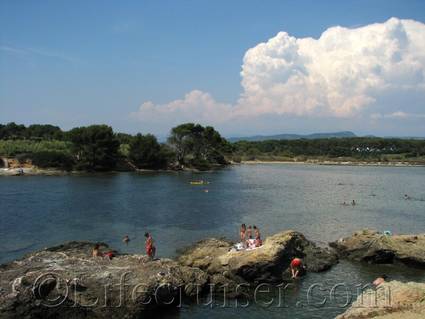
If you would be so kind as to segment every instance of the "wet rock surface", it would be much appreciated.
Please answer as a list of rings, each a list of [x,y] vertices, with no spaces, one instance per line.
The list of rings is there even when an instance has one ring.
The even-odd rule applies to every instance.
[[[252,250],[231,251],[232,243],[222,239],[213,239],[202,240],[182,253],[177,260],[183,265],[193,267],[198,267],[206,272],[211,276],[220,277],[223,282],[225,277],[231,282],[280,282],[284,279],[289,277],[289,265],[293,257],[302,258],[306,267],[307,271],[320,272],[328,269],[338,262],[336,254],[327,249],[318,247],[313,243],[305,238],[301,233],[289,230],[269,237],[264,242],[262,246]]]
[[[373,230],[363,230],[354,233],[351,237],[342,238],[337,241],[330,243],[331,247],[335,248],[339,255],[346,258],[359,261],[363,261],[371,263],[381,264],[402,263],[408,266],[420,268],[425,268],[425,234],[411,235],[385,235]]]
[[[146,310],[166,307],[173,302],[179,302],[179,298],[189,298],[195,294],[197,287],[204,288],[209,277],[200,269],[183,266],[169,259],[150,260],[144,255],[118,255],[111,260],[101,257],[91,257],[92,243],[84,242],[71,242],[66,244],[33,253],[20,260],[5,264],[0,266],[0,318],[138,318]],[[105,245],[101,245],[102,250],[106,252],[109,248]]]
[[[425,283],[404,283],[397,281],[390,281],[380,285],[375,289],[371,289],[364,291],[350,307],[342,314],[336,317],[339,319],[359,319],[368,318],[391,319],[401,318],[410,319],[420,319],[425,318]]]

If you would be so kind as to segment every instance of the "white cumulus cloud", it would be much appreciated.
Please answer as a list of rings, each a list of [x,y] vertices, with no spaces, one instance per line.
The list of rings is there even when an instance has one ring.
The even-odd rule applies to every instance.
[[[210,94],[199,91],[192,91],[182,99],[159,105],[146,101],[133,115],[144,120],[163,121],[173,124],[184,121],[206,122],[210,124],[229,122],[236,119],[275,115],[284,118],[289,116],[306,117],[346,118],[363,116],[374,119],[403,118],[411,118],[411,114],[425,114],[425,24],[415,21],[392,18],[385,22],[373,24],[351,29],[338,26],[327,29],[318,39],[293,37],[285,32],[280,32],[274,37],[248,50],[244,55],[241,74],[243,90],[238,100],[232,105],[215,101]],[[386,113],[393,116],[381,116]]]

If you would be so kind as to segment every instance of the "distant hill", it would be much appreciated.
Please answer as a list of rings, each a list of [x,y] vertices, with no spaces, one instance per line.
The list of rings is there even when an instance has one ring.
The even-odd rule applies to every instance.
[[[353,132],[347,131],[341,131],[343,132],[323,133],[316,133],[304,135],[298,134],[291,134],[265,135],[260,135],[245,137],[237,137],[227,138],[231,142],[235,142],[244,140],[245,141],[253,141],[276,140],[288,140],[307,139],[311,139],[334,138],[342,138],[357,137]]]

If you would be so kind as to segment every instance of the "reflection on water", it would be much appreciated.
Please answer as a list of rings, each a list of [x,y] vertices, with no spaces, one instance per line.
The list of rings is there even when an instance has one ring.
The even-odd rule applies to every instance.
[[[390,230],[394,233],[423,233],[425,226],[425,168],[361,167],[326,166],[273,164],[269,165],[242,165],[216,172],[199,174],[185,173],[131,174],[127,173],[84,176],[47,177],[0,177],[0,263],[20,257],[27,252],[69,240],[104,241],[123,251],[132,252],[143,252],[143,232],[152,231],[161,256],[173,256],[177,249],[209,236],[224,236],[236,240],[240,223],[258,225],[265,236],[287,229],[299,230],[321,245],[362,228],[374,228],[380,230]],[[308,307],[294,307],[299,298],[305,298],[308,287],[315,282],[325,283],[330,287],[338,282],[349,282],[351,286],[368,282],[382,272],[391,273],[393,277],[405,280],[424,280],[423,273],[413,270],[400,269],[394,266],[369,266],[343,262],[325,274],[311,274],[301,281],[298,288],[288,292],[288,308],[264,308],[253,305],[245,310],[215,307],[207,311],[200,306],[185,306],[183,310],[173,315],[184,318],[209,317],[213,318],[236,314],[254,318],[261,316],[282,317],[282,313],[302,318],[326,318],[342,312],[337,306],[327,304],[319,309]],[[201,179],[210,181],[210,185],[194,186],[188,182]],[[132,240],[127,247],[120,241],[126,233]],[[342,206],[343,202],[351,203],[354,198],[356,205]],[[412,199],[404,200],[404,194],[408,194]]]

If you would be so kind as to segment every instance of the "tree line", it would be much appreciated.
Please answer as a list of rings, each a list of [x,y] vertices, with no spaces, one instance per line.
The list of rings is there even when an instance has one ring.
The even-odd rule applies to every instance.
[[[27,126],[14,123],[0,124],[0,155],[17,157],[20,161],[31,160],[34,165],[41,167],[54,167],[66,169],[97,171],[143,169],[171,169],[194,168],[202,170],[224,165],[232,161],[264,159],[273,160],[277,159],[312,158],[346,158],[364,160],[392,160],[417,159],[425,163],[425,140],[365,137],[282,140],[252,141],[239,141],[231,144],[212,127],[191,123],[182,124],[171,129],[168,140],[161,144],[153,134],[129,134],[116,132],[108,125],[93,125],[74,128],[68,131],[63,131],[57,126],[36,124]]]
[[[278,140],[256,141],[241,141],[234,143],[234,154],[249,159],[254,159],[261,156],[270,157],[287,157],[291,158],[299,156],[312,157],[325,157],[330,158],[345,157],[349,157],[357,159],[379,159],[386,156],[396,155],[402,155],[408,158],[425,156],[425,140],[369,137],[351,137],[349,138],[300,139],[296,140]]]
[[[50,125],[19,125],[15,123],[9,123],[5,125],[0,124],[0,155],[17,157],[20,161],[31,160],[33,164],[42,167],[56,167],[64,169],[70,169],[96,171],[139,169],[179,169],[187,167],[202,169],[209,169],[213,167],[227,164],[224,153],[230,149],[230,145],[213,127],[190,123],[183,124],[173,128],[166,143],[159,143],[156,137],[151,134],[144,135],[139,133],[135,135],[114,132],[110,126],[104,125],[94,125],[74,128],[68,131],[62,131],[59,127]]]

